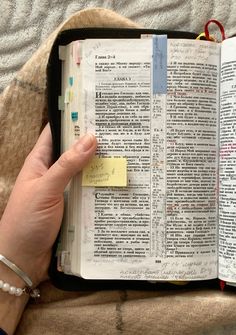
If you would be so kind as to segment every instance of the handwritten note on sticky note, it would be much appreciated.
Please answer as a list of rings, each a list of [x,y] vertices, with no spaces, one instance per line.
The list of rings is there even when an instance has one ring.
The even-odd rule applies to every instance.
[[[127,162],[126,158],[120,158],[122,157],[114,158],[116,157],[110,158],[94,157],[90,163],[83,169],[82,176],[82,186],[95,186],[99,187],[108,186],[123,187],[127,186]]]

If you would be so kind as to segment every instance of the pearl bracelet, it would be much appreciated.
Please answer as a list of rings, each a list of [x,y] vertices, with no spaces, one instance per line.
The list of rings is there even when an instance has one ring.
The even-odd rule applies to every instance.
[[[5,282],[2,280],[0,280],[0,287],[3,291],[16,296],[21,296],[24,292],[24,294],[28,294],[32,297],[35,298],[39,298],[40,296],[40,291],[37,289],[32,289],[33,284],[31,280],[19,267],[4,256],[0,254],[0,262],[4,263],[4,264],[19,276],[27,285],[25,288],[16,288],[15,286],[11,286],[9,283]]]
[[[11,286],[9,283],[5,282],[2,280],[0,280],[0,289],[5,292],[10,294],[11,295],[20,296],[23,294],[28,294],[32,297],[35,298],[39,298],[40,296],[40,291],[37,289],[31,289],[30,287],[26,287],[22,289],[23,288],[16,288],[15,286]]]
[[[10,286],[10,284],[1,280],[0,281],[0,289],[2,289],[2,291],[6,292],[12,295],[19,296],[21,296],[23,292],[24,289],[20,288],[17,288],[13,286]]]

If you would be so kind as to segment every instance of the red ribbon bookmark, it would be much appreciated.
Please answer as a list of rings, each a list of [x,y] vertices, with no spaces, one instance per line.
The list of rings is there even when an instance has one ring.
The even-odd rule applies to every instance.
[[[220,287],[221,291],[224,291],[225,285],[226,284],[225,281],[221,280],[220,281]]]
[[[218,21],[214,19],[209,20],[207,23],[206,23],[204,31],[205,31],[205,36],[208,41],[212,40],[210,38],[210,36],[208,26],[212,23],[216,24],[219,28],[221,33],[222,39],[222,41],[226,39],[225,35],[225,31],[223,25]]]

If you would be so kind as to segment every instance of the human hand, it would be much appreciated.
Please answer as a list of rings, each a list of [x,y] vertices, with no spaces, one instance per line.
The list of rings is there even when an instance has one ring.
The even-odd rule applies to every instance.
[[[17,179],[0,223],[0,254],[2,254],[14,263],[26,273],[31,279],[35,287],[47,277],[47,272],[51,256],[51,249],[54,242],[59,231],[63,214],[63,192],[70,179],[83,168],[95,152],[96,148],[96,140],[94,136],[90,134],[84,136],[77,142],[51,166],[52,148],[52,142],[50,128],[48,124],[40,136],[35,146],[26,159],[23,167]]]

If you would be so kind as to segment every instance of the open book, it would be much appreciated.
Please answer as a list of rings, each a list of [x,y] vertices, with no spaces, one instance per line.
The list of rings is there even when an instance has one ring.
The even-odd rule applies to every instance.
[[[99,144],[95,158],[85,170],[71,181],[65,193],[65,212],[58,251],[58,270],[89,279],[176,280],[201,280],[217,278],[236,283],[236,37],[226,40],[220,44],[204,41],[173,39],[156,35],[138,39],[91,39],[75,41],[58,49],[62,65],[62,86],[59,107],[61,111],[61,151],[68,149],[80,135],[89,131],[97,135]]]

